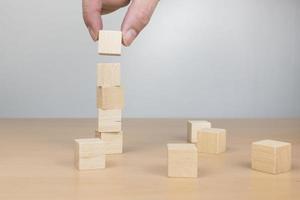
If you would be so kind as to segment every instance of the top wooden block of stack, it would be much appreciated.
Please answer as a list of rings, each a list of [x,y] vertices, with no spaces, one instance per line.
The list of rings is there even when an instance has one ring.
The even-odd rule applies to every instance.
[[[98,54],[103,55],[121,55],[122,37],[122,32],[120,31],[107,31],[101,30],[99,31],[98,50]]]

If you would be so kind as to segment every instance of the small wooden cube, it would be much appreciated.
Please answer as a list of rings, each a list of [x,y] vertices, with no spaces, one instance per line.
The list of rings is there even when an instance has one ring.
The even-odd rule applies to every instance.
[[[197,149],[195,145],[193,144],[187,144],[181,143],[183,144],[169,144],[167,145],[168,153],[168,176],[171,177],[197,177],[198,175],[198,158]]]
[[[120,86],[120,63],[100,63],[98,64],[97,65],[97,86],[100,87],[107,87]]]
[[[290,143],[272,140],[260,140],[262,141],[253,142],[252,145],[251,161],[253,169],[269,173],[276,174],[289,171],[291,168],[291,145]]]
[[[121,121],[117,121],[107,120],[98,119],[98,131],[101,132],[117,132],[121,131],[122,127],[121,126]]]
[[[100,108],[98,108],[98,119],[101,120],[106,120],[117,121],[121,121],[122,114],[122,110],[118,109],[106,110],[104,110]]]
[[[100,169],[105,168],[105,145],[103,141],[102,141],[98,138],[88,138],[84,139],[75,139],[75,165],[77,169],[81,170],[96,169]]]
[[[98,44],[98,53],[101,55],[121,55],[122,37],[122,32],[120,31],[107,31],[101,30],[99,31]]]
[[[103,87],[97,87],[97,107],[102,109],[105,110],[118,109],[122,109],[124,105],[124,96],[122,87],[107,87],[101,88]]]
[[[205,128],[198,131],[198,139],[197,144],[198,152],[209,153],[213,153],[215,154],[223,152],[226,150],[226,131],[225,129],[209,128]]]
[[[188,142],[195,143],[197,143],[197,132],[202,129],[205,128],[211,128],[211,123],[207,121],[195,120],[189,120],[187,124],[187,130]]]
[[[94,136],[101,138],[102,142],[103,140],[105,144],[105,153],[108,154],[119,154],[123,152],[123,133],[122,131],[118,132],[101,132],[96,131],[96,135]]]

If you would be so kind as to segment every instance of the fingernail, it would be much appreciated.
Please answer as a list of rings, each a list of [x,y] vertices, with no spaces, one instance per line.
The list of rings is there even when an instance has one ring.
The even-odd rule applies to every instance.
[[[131,45],[131,44],[136,37],[137,36],[137,32],[133,29],[131,29],[127,31],[124,36],[123,41],[125,46],[127,46]]]
[[[89,26],[88,29],[88,30],[93,40],[96,41],[97,40],[97,36]]]

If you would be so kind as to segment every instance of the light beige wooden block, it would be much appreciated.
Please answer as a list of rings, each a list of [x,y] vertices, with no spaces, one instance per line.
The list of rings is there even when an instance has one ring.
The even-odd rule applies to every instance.
[[[207,121],[197,120],[189,120],[187,123],[187,134],[188,142],[195,143],[197,143],[197,132],[202,129],[205,128],[211,128],[211,123]]]
[[[181,143],[183,144],[169,144],[167,145],[168,153],[168,176],[171,177],[197,177],[198,171],[198,160],[197,149],[195,145],[193,144],[187,144]]]
[[[122,131],[118,132],[101,132],[96,131],[96,135],[94,136],[101,138],[102,142],[103,140],[105,144],[105,153],[108,154],[119,154],[123,152],[123,133]]]
[[[98,138],[87,138],[83,139],[75,139],[75,165],[77,169],[81,170],[96,169],[100,169],[105,168],[105,143]]]
[[[215,153],[215,154],[223,152],[226,150],[226,131],[225,129],[209,128],[205,128],[198,131],[198,139],[197,144],[198,152],[209,153]]]
[[[107,87],[120,86],[121,79],[120,76],[120,63],[98,63],[97,66],[97,86],[100,87]]]
[[[122,115],[122,110],[118,109],[108,110],[104,110],[100,108],[98,108],[98,119],[101,120],[106,120],[117,121],[121,121]]]
[[[288,171],[291,169],[291,144],[286,142],[282,142],[273,140],[260,140],[262,141],[253,142],[252,145],[251,161],[253,169],[269,173],[276,174]]]
[[[97,107],[103,109],[103,110],[118,109],[122,109],[124,106],[124,96],[122,87],[107,87],[101,88],[103,87],[97,87]]]
[[[98,49],[98,53],[101,55],[121,55],[122,39],[122,32],[120,31],[114,31],[100,30],[99,32]]]
[[[121,123],[121,121],[104,120],[98,118],[98,131],[101,132],[118,132],[122,130]]]

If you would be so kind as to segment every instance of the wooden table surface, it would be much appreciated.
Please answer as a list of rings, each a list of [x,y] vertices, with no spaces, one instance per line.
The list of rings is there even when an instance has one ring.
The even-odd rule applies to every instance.
[[[171,142],[186,142],[186,119],[128,119],[123,121],[124,137],[124,154],[107,156],[107,169],[95,171],[77,171],[73,164],[73,139],[80,138],[93,137],[96,124],[96,119],[0,119],[0,199],[6,200],[15,199],[29,200],[60,199],[97,199],[110,200],[114,199],[131,200],[202,199],[212,200],[217,199],[227,200],[238,199],[268,200],[285,199],[300,200],[300,119],[272,120],[241,120],[237,119],[223,120],[211,120],[214,127],[226,128],[228,132],[227,152],[219,155],[199,154],[199,178],[167,178],[167,158],[166,143]],[[292,171],[283,174],[273,175],[259,172],[250,169],[250,142],[267,138],[292,142]]]

